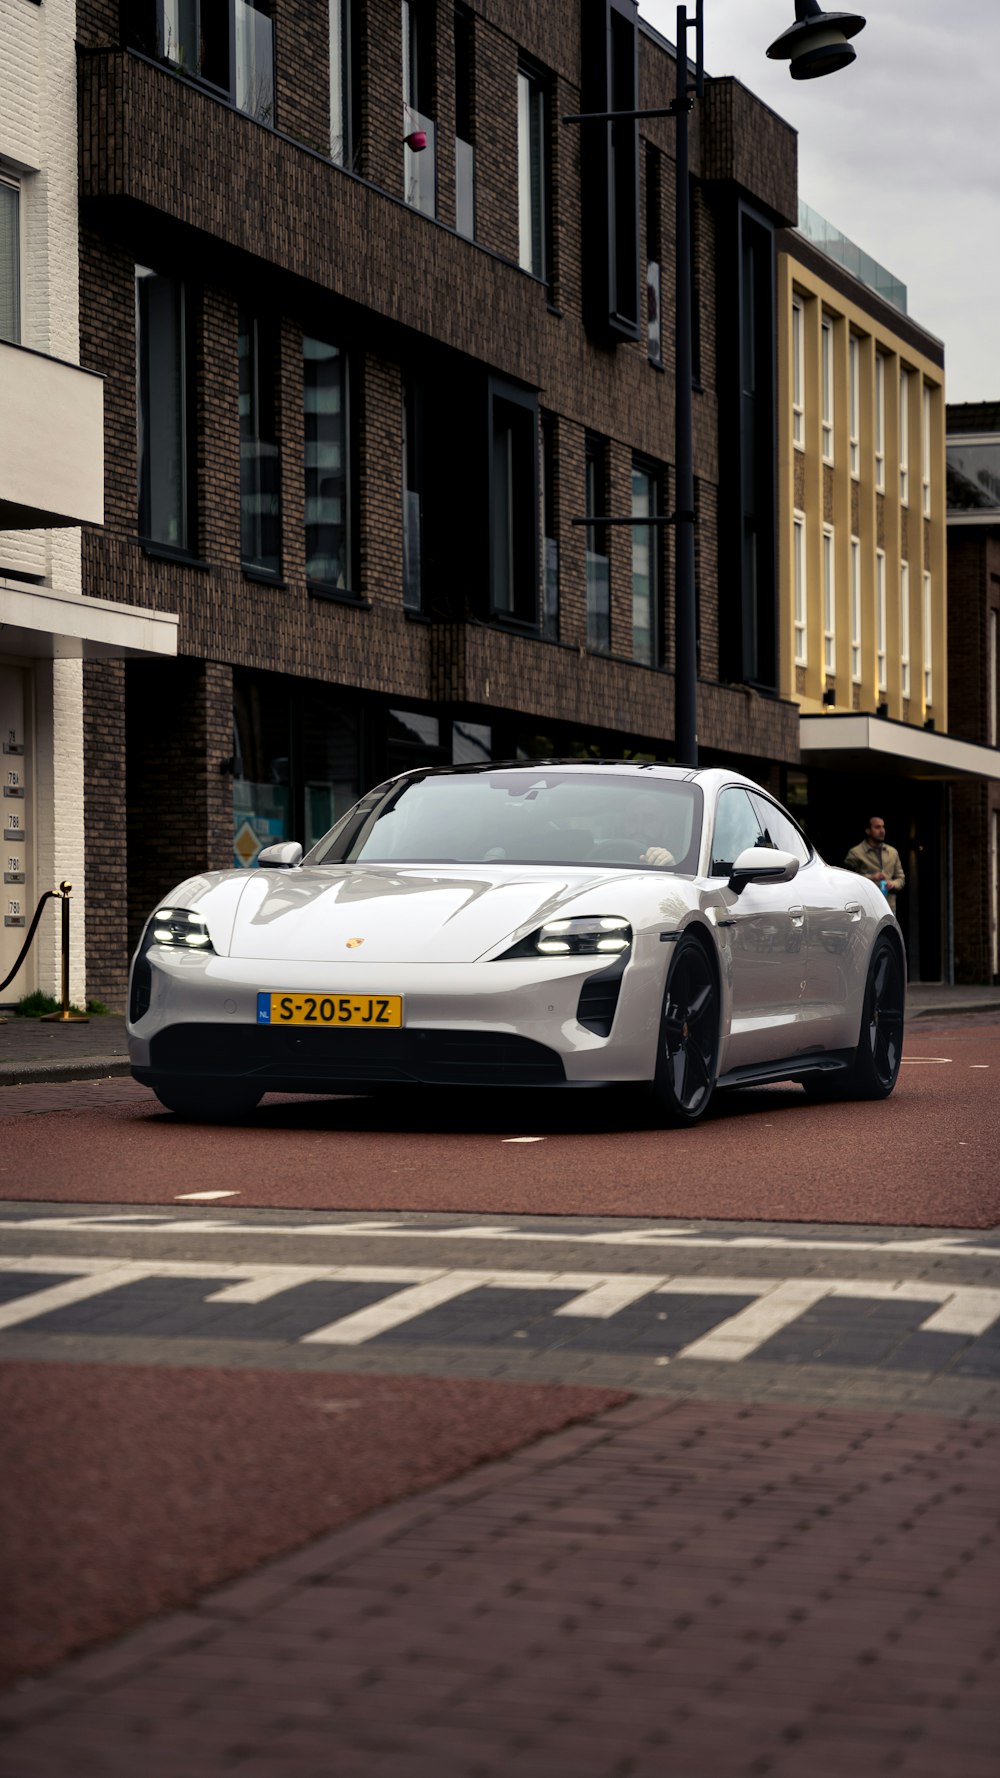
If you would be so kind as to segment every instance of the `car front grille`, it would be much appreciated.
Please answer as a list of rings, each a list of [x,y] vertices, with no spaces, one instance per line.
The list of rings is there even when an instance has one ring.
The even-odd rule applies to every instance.
[[[544,1045],[516,1035],[464,1030],[405,1029],[374,1032],[347,1030],[304,1031],[300,1028],[241,1026],[196,1023],[172,1026],[151,1038],[149,1068],[140,1071],[140,1077],[149,1073],[220,1078],[253,1077],[267,1090],[329,1091],[330,1085],[401,1084],[510,1086],[557,1085],[566,1079],[561,1057]]]

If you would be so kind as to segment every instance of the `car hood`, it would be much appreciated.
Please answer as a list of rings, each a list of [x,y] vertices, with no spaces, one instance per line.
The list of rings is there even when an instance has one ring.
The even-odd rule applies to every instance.
[[[472,962],[556,916],[584,895],[582,912],[626,915],[640,877],[648,884],[645,874],[556,867],[470,867],[466,870],[437,866],[374,866],[327,867],[255,872],[246,881],[235,910],[229,954],[242,959],[390,962]],[[212,926],[208,898],[203,905]]]

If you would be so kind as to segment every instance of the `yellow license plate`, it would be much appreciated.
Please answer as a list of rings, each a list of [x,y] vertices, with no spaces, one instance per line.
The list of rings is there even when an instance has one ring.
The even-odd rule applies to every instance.
[[[348,1026],[371,1029],[399,1028],[403,1023],[403,997],[390,995],[275,993],[262,992],[257,995],[257,1023],[267,1025],[284,1025],[338,1027]]]

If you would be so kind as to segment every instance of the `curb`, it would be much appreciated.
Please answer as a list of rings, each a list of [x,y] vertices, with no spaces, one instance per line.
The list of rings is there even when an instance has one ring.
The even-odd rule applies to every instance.
[[[36,1084],[57,1084],[65,1082],[131,1076],[131,1065],[126,1058],[96,1058],[88,1060],[30,1064],[0,1064],[0,1088]]]

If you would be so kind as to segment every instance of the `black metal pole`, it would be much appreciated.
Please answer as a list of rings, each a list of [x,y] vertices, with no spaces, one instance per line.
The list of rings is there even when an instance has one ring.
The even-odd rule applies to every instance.
[[[695,532],[692,417],[692,295],[688,134],[689,98],[687,44],[688,19],[685,5],[677,9],[676,187],[675,306],[675,650],[674,673],[675,695],[675,751],[678,764],[698,765],[697,710],[697,617],[695,567]]]

